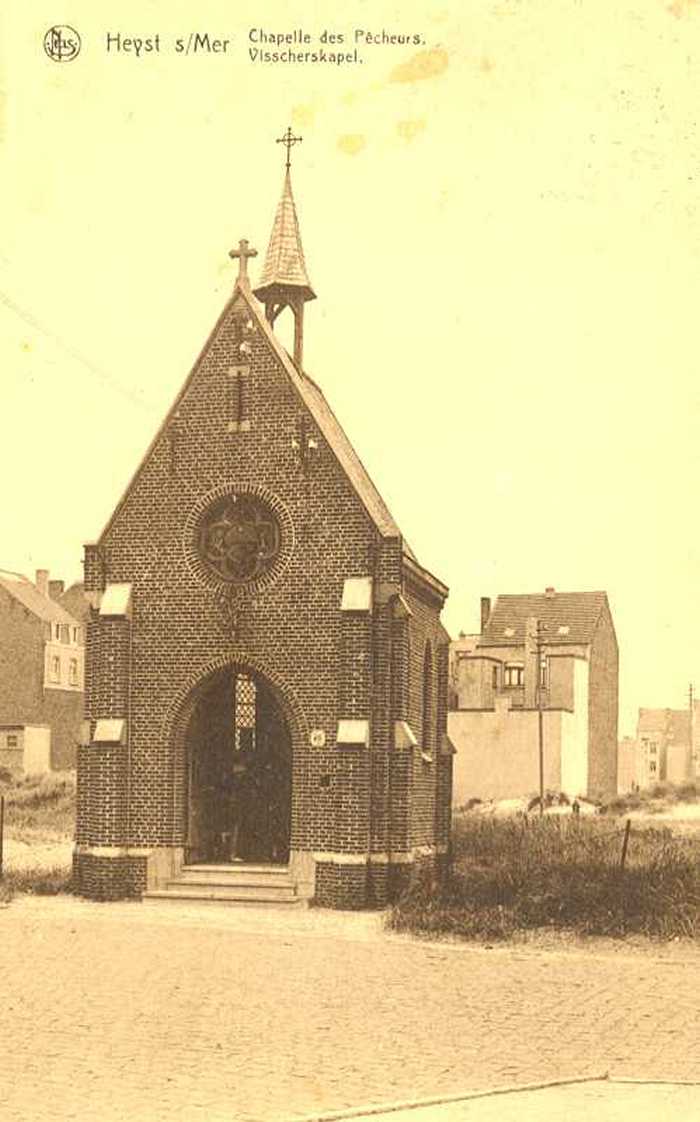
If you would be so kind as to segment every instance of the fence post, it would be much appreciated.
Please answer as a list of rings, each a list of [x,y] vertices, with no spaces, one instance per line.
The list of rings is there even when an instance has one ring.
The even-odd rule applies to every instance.
[[[629,838],[631,826],[631,821],[628,817],[626,821],[620,865],[620,870],[624,871],[628,847]]]

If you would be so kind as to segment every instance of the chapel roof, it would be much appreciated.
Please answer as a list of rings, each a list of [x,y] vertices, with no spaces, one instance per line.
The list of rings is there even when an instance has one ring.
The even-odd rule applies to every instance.
[[[558,643],[573,644],[587,644],[591,642],[598,621],[607,604],[607,596],[604,591],[582,592],[557,592],[550,590],[541,594],[506,594],[497,597],[477,646],[518,646],[524,644],[527,619],[534,618],[540,620],[545,628],[545,642],[549,645]]]

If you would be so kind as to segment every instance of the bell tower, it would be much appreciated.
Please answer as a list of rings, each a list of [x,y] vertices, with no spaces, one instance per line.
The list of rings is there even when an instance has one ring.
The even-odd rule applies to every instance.
[[[264,304],[266,319],[273,324],[280,313],[287,307],[292,310],[295,322],[294,349],[294,362],[298,370],[302,370],[303,354],[303,328],[304,306],[306,302],[316,298],[308,277],[302,245],[297,214],[291,187],[291,148],[303,139],[293,135],[290,126],[284,136],[276,141],[286,146],[285,176],[282,193],[275,217],[264,266],[258,286],[253,290],[255,296]]]

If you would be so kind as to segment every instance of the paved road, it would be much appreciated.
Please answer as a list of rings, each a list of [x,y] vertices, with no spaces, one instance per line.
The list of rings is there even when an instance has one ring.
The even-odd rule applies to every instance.
[[[697,1122],[700,1117],[700,1086],[651,1084],[639,1085],[611,1082],[590,1082],[472,1098],[446,1103],[357,1117],[353,1122],[523,1122],[528,1119],[538,1122],[641,1122]]]
[[[104,905],[61,899],[16,901],[0,913],[0,1029],[2,1036],[0,1115],[3,1122],[65,1120],[204,1122],[279,1122],[343,1108],[455,1094],[484,1088],[602,1074],[700,1082],[699,955],[556,952],[442,946],[382,935],[377,916],[346,916],[316,911],[286,915],[274,912],[128,904]]]

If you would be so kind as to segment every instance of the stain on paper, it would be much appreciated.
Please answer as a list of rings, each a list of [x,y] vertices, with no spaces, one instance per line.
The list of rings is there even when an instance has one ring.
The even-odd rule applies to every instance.
[[[292,108],[291,118],[293,126],[299,128],[312,126],[314,122],[319,106],[319,101],[313,101],[306,104],[300,104]]]
[[[698,6],[699,0],[674,0],[668,6],[667,10],[678,19],[682,18],[687,15]]]
[[[398,65],[391,71],[389,82],[411,83],[435,78],[443,74],[447,68],[449,60],[447,51],[439,47],[418,52],[405,62]]]
[[[398,122],[395,128],[400,138],[407,142],[411,141],[421,132],[426,128],[426,122],[422,119],[408,120]]]
[[[360,134],[346,134],[338,138],[338,146],[341,151],[348,155],[356,156],[366,145],[366,139],[364,135]]]

